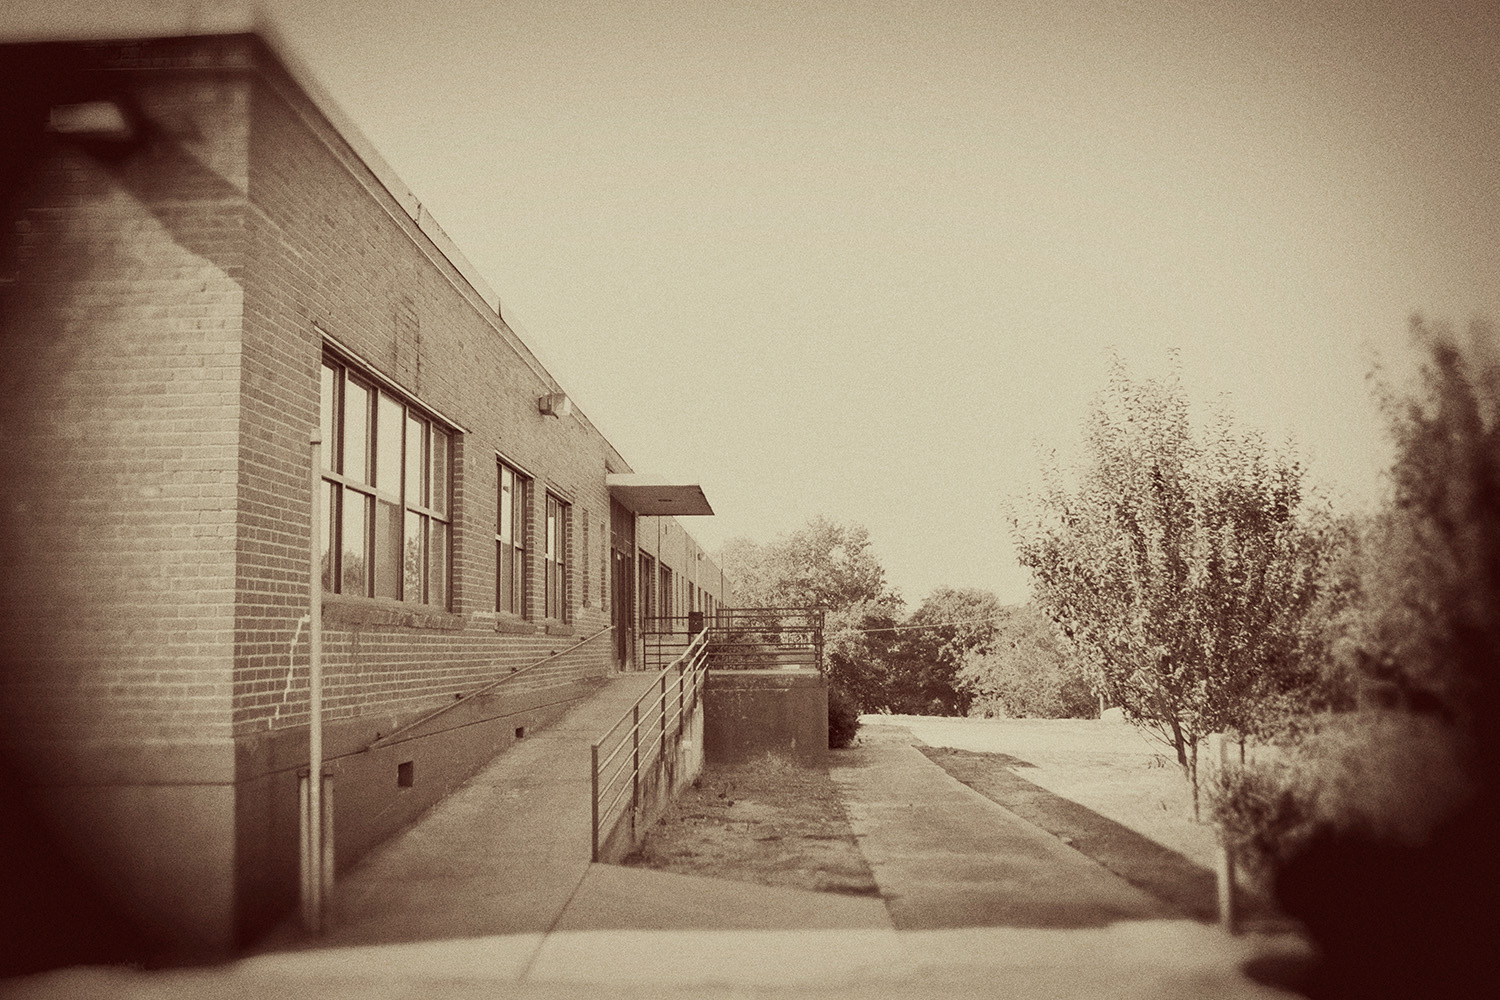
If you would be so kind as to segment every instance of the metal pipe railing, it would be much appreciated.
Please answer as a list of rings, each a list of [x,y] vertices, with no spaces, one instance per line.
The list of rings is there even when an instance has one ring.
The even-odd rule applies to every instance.
[[[599,861],[601,833],[617,819],[617,809],[629,793],[632,809],[640,809],[642,773],[647,773],[659,761],[665,761],[669,752],[669,731],[675,723],[678,741],[686,730],[688,718],[701,704],[701,692],[706,671],[707,633],[697,636],[684,653],[662,669],[656,679],[591,748],[592,827],[591,838],[591,858]],[[675,673],[679,711],[674,715],[669,712],[669,675]],[[621,733],[628,721],[630,729]]]
[[[513,680],[534,668],[566,655],[593,640],[613,630],[614,626],[610,625],[566,648],[525,666],[514,670],[508,674],[486,684],[472,692],[445,704],[433,711],[387,734],[379,736],[365,747],[366,751],[388,744],[398,736],[412,730],[505,683]]]

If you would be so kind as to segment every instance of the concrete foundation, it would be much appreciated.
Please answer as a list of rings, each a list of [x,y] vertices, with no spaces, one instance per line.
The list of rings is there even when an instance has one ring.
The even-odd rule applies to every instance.
[[[827,710],[828,695],[826,679],[814,670],[793,670],[753,670],[709,671],[705,696],[705,752],[708,763],[739,761],[773,751],[806,766],[826,766],[828,743]]]

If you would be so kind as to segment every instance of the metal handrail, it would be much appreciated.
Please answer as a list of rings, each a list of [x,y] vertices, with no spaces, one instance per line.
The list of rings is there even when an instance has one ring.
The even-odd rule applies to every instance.
[[[655,681],[591,747],[592,829],[592,860],[598,861],[602,818],[610,817],[629,790],[633,806],[639,805],[641,773],[667,756],[670,728],[676,726],[676,739],[680,740],[687,726],[690,715],[700,705],[708,644],[706,633],[700,633],[684,653],[659,671]],[[676,711],[670,708],[668,678],[675,671]],[[642,743],[643,731],[648,734],[655,732],[658,737]],[[628,746],[630,753],[628,767],[622,757]],[[613,796],[606,804],[602,798],[612,792]],[[601,756],[601,751],[607,744],[610,748]],[[629,729],[619,732],[629,722]]]
[[[387,734],[379,735],[365,747],[365,751],[387,744],[396,737],[420,726],[448,712],[474,698],[518,677],[535,668],[567,654],[614,629],[612,624],[566,648],[525,666],[514,669],[506,675],[486,684],[474,691],[445,704],[433,711]]]

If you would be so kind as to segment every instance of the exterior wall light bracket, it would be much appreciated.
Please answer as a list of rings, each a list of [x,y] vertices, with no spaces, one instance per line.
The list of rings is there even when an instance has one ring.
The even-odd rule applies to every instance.
[[[538,411],[543,415],[555,417],[562,417],[571,416],[573,411],[572,402],[564,392],[544,394],[538,398]]]

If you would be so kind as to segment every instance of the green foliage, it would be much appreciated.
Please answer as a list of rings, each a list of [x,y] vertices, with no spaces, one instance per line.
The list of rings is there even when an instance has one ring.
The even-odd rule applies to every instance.
[[[996,635],[988,649],[976,649],[965,657],[956,679],[971,699],[969,714],[1023,718],[1092,718],[1098,714],[1098,700],[1082,670],[1065,656],[1049,620],[1033,603],[1010,609],[996,625]]]
[[[1316,656],[1342,536],[1327,507],[1308,494],[1300,462],[1268,448],[1260,434],[1237,431],[1223,414],[1197,439],[1189,426],[1187,401],[1176,375],[1162,381],[1135,381],[1117,359],[1090,418],[1086,436],[1087,457],[1075,490],[1065,487],[1058,469],[1049,469],[1036,517],[1016,524],[1021,562],[1032,570],[1037,605],[1053,620],[1095,687],[1127,715],[1174,748],[1180,763],[1195,775],[1197,745],[1211,731],[1257,733],[1274,726],[1285,707],[1319,700],[1326,674]]]
[[[964,659],[991,651],[1003,611],[995,594],[980,589],[941,587],[933,591],[901,625],[890,633],[883,656],[886,667],[884,688],[885,704],[891,711],[914,714],[967,715],[972,695],[970,689],[958,683]]]
[[[726,572],[736,580],[736,601],[745,607],[818,607],[834,611],[860,604],[898,601],[885,584],[884,571],[871,549],[867,529],[858,525],[842,525],[819,515],[797,531],[762,545],[743,538],[729,541],[720,554]]]
[[[828,722],[829,748],[836,749],[847,747],[852,743],[860,724],[858,704],[839,684],[831,684],[828,691]]]
[[[742,538],[727,543],[720,554],[726,573],[735,579],[737,602],[746,607],[815,607],[825,610],[824,650],[831,690],[840,689],[858,709],[875,710],[885,705],[888,633],[869,631],[896,625],[903,601],[885,584],[883,568],[871,550],[867,530],[859,525],[846,526],[817,516],[803,528],[762,545]]]
[[[1390,501],[1369,527],[1361,570],[1363,598],[1351,641],[1353,666],[1369,694],[1391,704],[1436,710],[1471,727],[1480,716],[1495,721],[1497,667],[1500,663],[1500,435],[1500,345],[1491,327],[1475,322],[1462,340],[1447,329],[1413,321],[1412,336],[1425,357],[1415,385],[1400,388],[1377,376],[1377,388],[1398,452],[1390,474]]]

